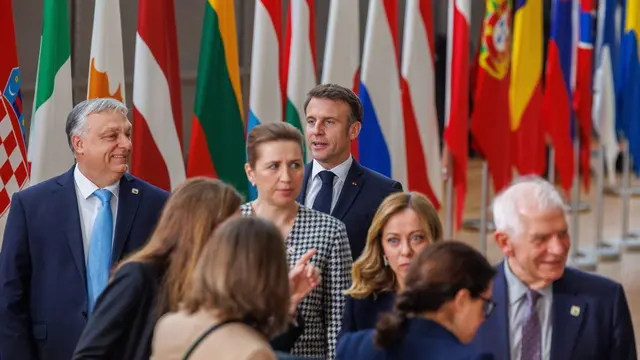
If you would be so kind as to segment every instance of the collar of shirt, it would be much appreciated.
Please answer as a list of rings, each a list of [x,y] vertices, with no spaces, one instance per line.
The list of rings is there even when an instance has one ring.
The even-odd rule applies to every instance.
[[[82,196],[85,200],[89,198],[95,191],[99,189],[96,185],[92,182],[79,170],[78,166],[75,166],[74,174],[74,178],[80,192]],[[118,198],[119,192],[119,180],[116,183],[109,185],[104,188],[110,191],[115,198]]]
[[[529,288],[518,278],[513,273],[510,269],[509,265],[507,260],[505,258],[504,264],[504,268],[505,276],[508,288],[508,294],[510,307],[517,303],[523,298],[524,298]],[[541,289],[537,290],[543,297],[548,298],[552,293],[552,285],[550,285]]]
[[[346,181],[346,178],[353,161],[352,155],[346,160],[342,163],[331,169],[326,169],[321,166],[314,158],[312,168],[311,180],[313,181],[320,172],[326,170],[333,172],[339,180]]]

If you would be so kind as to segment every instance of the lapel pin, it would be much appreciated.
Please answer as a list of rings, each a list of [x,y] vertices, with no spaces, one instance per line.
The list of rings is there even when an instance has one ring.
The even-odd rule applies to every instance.
[[[580,307],[573,305],[570,310],[570,314],[575,317],[578,317],[580,314]]]
[[[353,182],[352,183],[353,186],[357,186],[357,184],[355,181]]]
[[[139,192],[140,191],[136,188],[132,188],[131,193],[137,195]]]

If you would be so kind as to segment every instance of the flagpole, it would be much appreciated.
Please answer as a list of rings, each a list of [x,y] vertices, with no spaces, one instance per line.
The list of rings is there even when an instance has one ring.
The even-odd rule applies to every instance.
[[[549,146],[549,150],[548,171],[548,181],[555,186],[555,151],[553,146]]]
[[[445,166],[443,169],[446,175],[445,202],[445,218],[444,239],[452,239],[454,232],[454,217],[453,194],[453,167],[451,163],[452,159],[450,152],[446,143],[444,148],[445,158]]]
[[[597,176],[596,181],[595,214],[595,219],[594,223],[595,229],[595,245],[594,247],[598,261],[620,261],[620,252],[618,246],[612,246],[604,241],[603,237],[604,227],[604,181],[606,168],[605,163],[605,148],[601,143],[597,155]]]
[[[480,218],[480,250],[483,255],[487,256],[487,233],[488,221],[487,217],[488,197],[489,170],[488,166],[488,162],[484,159],[482,167],[481,193]]]
[[[574,122],[574,168],[573,182],[571,190],[571,218],[570,237],[572,242],[571,251],[571,260],[576,268],[587,271],[595,271],[597,268],[597,261],[592,252],[580,248],[579,241],[579,219],[580,213],[579,209],[580,199],[580,146],[579,127],[577,119]]]
[[[622,201],[622,229],[621,236],[613,239],[614,242],[624,247],[628,251],[636,251],[640,250],[640,239],[638,234],[632,233],[629,230],[629,223],[630,207],[631,193],[632,189],[630,185],[630,157],[628,141],[625,137],[621,140],[623,155],[623,172],[620,190]]]

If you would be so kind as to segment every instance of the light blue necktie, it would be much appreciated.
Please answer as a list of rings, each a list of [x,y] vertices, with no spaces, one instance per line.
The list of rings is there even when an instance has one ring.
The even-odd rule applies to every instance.
[[[92,313],[96,300],[107,284],[108,280],[111,262],[111,247],[113,228],[113,220],[110,203],[112,193],[105,189],[99,189],[93,193],[100,201],[101,203],[96,216],[90,240],[87,264],[88,302],[89,315]]]

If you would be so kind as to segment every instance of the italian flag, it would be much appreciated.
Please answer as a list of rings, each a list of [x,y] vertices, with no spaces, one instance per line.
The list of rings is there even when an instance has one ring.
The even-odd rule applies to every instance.
[[[317,85],[315,61],[315,27],[314,0],[291,0],[289,9],[286,34],[285,59],[288,63],[287,90],[287,99],[285,111],[285,121],[296,127],[304,134],[305,113],[304,104],[307,92]]]
[[[248,183],[243,166],[246,160],[244,135],[245,127],[243,116],[236,33],[234,2],[226,0],[209,0],[205,6],[204,19],[197,79],[196,97],[187,169],[187,176],[207,176],[216,177],[232,185],[239,191],[247,195]]]
[[[44,0],[43,17],[43,23],[34,102],[34,112],[31,122],[28,155],[28,159],[31,165],[31,186],[59,174],[69,169],[74,162],[64,131],[67,116],[73,107],[70,59],[70,39],[67,0]]]
[[[185,180],[186,174],[182,148],[182,113],[177,40],[173,0],[140,0],[138,10],[138,25],[136,43],[133,89],[133,115],[131,173],[163,189],[170,191]]]

